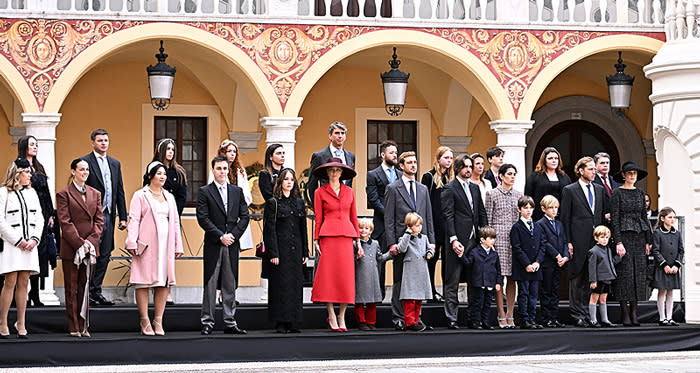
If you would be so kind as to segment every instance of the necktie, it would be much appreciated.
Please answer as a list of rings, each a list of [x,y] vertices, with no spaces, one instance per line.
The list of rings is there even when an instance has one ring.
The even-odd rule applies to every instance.
[[[551,224],[555,233],[557,233],[556,222],[556,221],[552,219],[551,222]]]
[[[472,210],[473,212],[473,201],[472,196],[469,190],[469,184],[468,182],[463,184],[464,190],[466,195],[469,202],[470,207]]]
[[[389,181],[389,183],[391,183],[395,181],[395,174],[393,170],[394,169],[387,169],[386,172],[387,172],[387,176]]]
[[[336,158],[340,158],[342,161],[342,151],[340,150],[335,150],[335,156]]]
[[[591,187],[591,183],[587,184],[588,196],[588,200],[591,210],[593,210],[593,195]]]
[[[608,177],[607,176],[603,178],[603,183],[605,188],[608,195],[609,196],[611,196],[611,190],[609,186],[607,181]]]
[[[530,231],[531,234],[533,230],[532,221],[528,221],[527,223],[529,231]]]
[[[414,189],[414,184],[413,186],[414,181],[410,179],[409,184],[409,194],[413,207],[412,205],[414,212],[416,209],[416,201]]]
[[[101,171],[102,173],[105,190],[103,198],[103,211],[105,210],[111,214],[112,188],[111,175],[106,157],[99,157]]]
[[[227,196],[225,190],[225,186],[219,186],[219,189],[223,204],[226,211],[228,210],[227,207]]]

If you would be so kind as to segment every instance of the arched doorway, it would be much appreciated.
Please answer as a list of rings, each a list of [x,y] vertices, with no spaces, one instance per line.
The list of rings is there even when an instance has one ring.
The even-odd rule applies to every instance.
[[[561,154],[562,167],[572,180],[576,179],[573,169],[577,160],[584,156],[592,156],[599,152],[605,152],[609,154],[611,158],[611,170],[618,170],[620,166],[620,160],[619,153],[615,144],[611,137],[601,128],[595,124],[584,120],[567,120],[556,125],[549,129],[540,139],[536,146],[534,156],[532,159],[532,168],[534,169],[544,148],[550,146],[555,147]]]

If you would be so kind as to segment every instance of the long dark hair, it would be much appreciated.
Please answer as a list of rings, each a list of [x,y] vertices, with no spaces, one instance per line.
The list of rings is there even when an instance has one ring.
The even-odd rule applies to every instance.
[[[170,161],[170,167],[175,169],[178,177],[178,182],[181,184],[187,184],[187,179],[185,169],[177,163],[176,158],[176,151],[177,147],[175,141],[169,138],[161,139],[156,147],[154,155],[152,161],[158,161],[164,164],[167,164],[166,159],[166,154],[168,145],[172,144],[174,148],[173,152],[174,152],[172,161]]]
[[[282,187],[282,183],[286,177],[290,172],[293,177],[294,183],[292,189],[289,196],[297,197],[299,194],[299,188],[297,178],[294,170],[290,168],[284,168],[280,173],[275,183],[273,191],[273,197],[277,199],[281,199],[283,195]]]
[[[87,164],[87,161],[81,158],[76,158],[71,162],[70,167],[71,170],[77,170],[77,165],[81,162],[86,162]],[[68,184],[70,184],[74,179],[74,177],[72,173],[70,174]]]
[[[143,184],[144,186],[149,185],[151,181],[161,167],[162,168],[167,172],[167,168],[164,164],[160,163],[151,168],[151,170],[146,169],[146,172],[143,177]]]
[[[18,158],[26,159],[27,157],[28,144],[30,139],[33,139],[38,142],[34,136],[26,135],[21,137],[18,141],[17,145],[18,149]],[[44,168],[42,164],[41,164],[36,156],[33,156],[31,162],[33,167],[35,171],[43,175],[43,176],[47,176]]]
[[[553,147],[546,147],[541,154],[541,155],[537,164],[534,172],[540,174],[545,173],[547,169],[546,162],[546,157],[551,153],[556,153],[558,157],[558,164],[555,172],[560,175],[564,173],[562,169],[562,160],[561,155],[557,149]]]
[[[664,218],[670,214],[672,213],[675,214],[677,213],[670,207],[665,207],[659,210],[656,224],[654,228],[655,229],[657,229],[663,227],[662,217],[663,218]]]
[[[272,162],[270,159],[274,153],[278,148],[282,147],[284,147],[280,144],[275,143],[268,146],[265,153],[264,168],[272,176],[274,176]]]

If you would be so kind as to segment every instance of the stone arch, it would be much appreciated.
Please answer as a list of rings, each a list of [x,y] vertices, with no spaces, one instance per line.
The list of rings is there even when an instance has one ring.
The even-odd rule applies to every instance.
[[[30,88],[17,69],[4,57],[0,57],[0,82],[4,83],[17,101],[20,103],[23,112],[39,112],[39,107],[33,94]]]
[[[631,160],[640,165],[646,164],[645,149],[641,138],[635,126],[627,117],[621,118],[613,114],[608,103],[593,97],[583,96],[568,96],[551,101],[537,110],[532,116],[535,122],[533,128],[526,136],[526,142],[528,146],[526,150],[526,167],[530,167],[535,156],[539,158],[539,154],[534,154],[536,145],[547,131],[556,125],[570,119],[572,112],[581,113],[581,119],[597,124],[610,136],[617,146],[621,162]]]
[[[382,30],[368,33],[346,41],[330,50],[314,63],[300,80],[292,93],[285,109],[285,116],[297,116],[307,96],[314,86],[326,72],[350,55],[372,48],[382,46],[390,47],[402,45],[416,47],[428,50],[440,56],[441,61],[434,61],[443,71],[452,76],[471,92],[492,120],[503,119],[514,119],[513,109],[502,87],[496,78],[486,66],[477,57],[467,50],[443,38],[420,31],[408,30]]]
[[[267,79],[258,66],[251,60],[249,56],[236,46],[225,40],[210,33],[184,24],[166,23],[151,23],[120,31],[108,36],[89,47],[75,58],[66,68],[56,82],[46,101],[44,112],[58,112],[65,99],[79,79],[98,63],[108,57],[116,50],[131,44],[147,40],[164,39],[179,40],[211,50],[227,59],[243,78],[239,83],[250,95],[252,100],[263,114],[267,116],[282,116],[282,108],[278,99]]]
[[[645,36],[624,34],[625,35],[612,35],[602,37],[585,42],[569,50],[556,58],[541,71],[535,79],[529,89],[521,105],[518,115],[518,119],[527,120],[531,118],[538,101],[550,83],[566,69],[584,58],[598,53],[613,50],[631,50],[644,52],[651,56],[655,55],[664,44],[662,41]]]

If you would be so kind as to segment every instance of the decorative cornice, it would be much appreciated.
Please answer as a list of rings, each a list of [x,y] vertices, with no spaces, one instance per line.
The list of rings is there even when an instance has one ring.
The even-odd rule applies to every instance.
[[[245,154],[251,152],[258,152],[258,143],[262,135],[262,132],[228,132],[229,139],[235,142],[238,145],[240,153]]]

